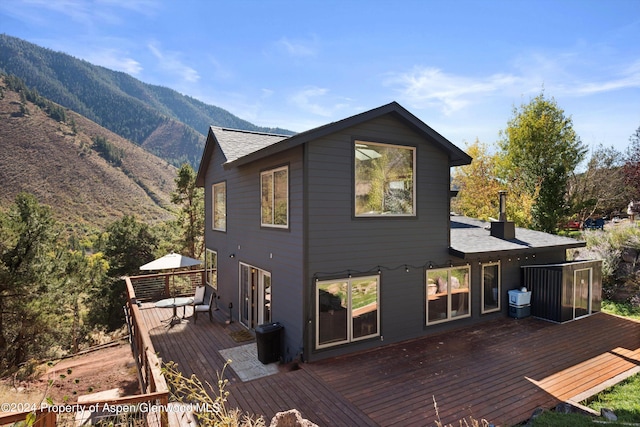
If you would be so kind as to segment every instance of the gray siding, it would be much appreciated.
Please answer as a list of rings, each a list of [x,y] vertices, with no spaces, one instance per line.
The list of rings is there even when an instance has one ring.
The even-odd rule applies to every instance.
[[[227,312],[231,302],[234,321],[238,321],[239,293],[239,262],[244,263],[272,273],[272,320],[284,324],[285,330],[284,359],[288,362],[303,352],[305,360],[315,360],[354,351],[452,329],[508,314],[508,290],[521,287],[521,265],[561,262],[565,260],[564,250],[553,249],[536,254],[536,258],[482,255],[472,260],[458,259],[450,254],[450,174],[448,153],[390,114],[359,124],[243,165],[226,169],[222,166],[226,159],[216,146],[205,175],[206,247],[218,252],[219,307]],[[358,140],[416,147],[416,217],[355,218],[354,213],[354,140]],[[380,269],[380,337],[315,351],[315,281],[320,280],[377,274]],[[425,326],[426,309],[425,269],[431,263],[434,267],[471,265],[471,317]],[[260,172],[284,165],[289,166],[289,228],[285,230],[260,227]],[[501,311],[481,315],[482,263],[501,261]],[[226,180],[227,198],[227,232],[212,231],[211,185]]]
[[[272,285],[272,321],[283,323],[285,330],[284,358],[291,359],[301,351],[302,344],[303,306],[302,302],[303,232],[302,216],[303,198],[302,148],[298,147],[281,154],[274,158],[258,161],[242,167],[225,170],[221,165],[222,153],[217,149],[214,154],[205,179],[206,208],[206,247],[218,251],[218,269],[219,307],[227,312],[229,303],[233,303],[233,319],[238,322],[239,294],[239,263],[245,263],[271,273]],[[260,226],[260,172],[288,164],[289,170],[289,229],[273,229]],[[227,232],[212,231],[211,222],[211,184],[226,180],[227,200]]]
[[[381,334],[385,342],[392,342],[424,334],[424,264],[430,261],[437,265],[447,263],[449,240],[449,162],[446,154],[390,116],[386,116],[309,143],[307,148],[308,252],[308,289],[307,300],[311,307],[315,307],[315,278],[345,277],[349,270],[353,276],[360,274],[376,274],[379,265],[382,271],[380,286]],[[400,218],[354,218],[353,140],[416,146],[416,217]],[[307,352],[307,356],[312,359],[379,345],[380,338],[317,352]],[[313,349],[315,341],[315,329],[309,328],[307,348]],[[405,272],[405,265],[409,266],[409,272]]]

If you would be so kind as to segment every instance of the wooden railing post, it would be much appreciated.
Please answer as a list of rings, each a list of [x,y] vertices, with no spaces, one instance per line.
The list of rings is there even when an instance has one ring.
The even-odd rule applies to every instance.
[[[37,414],[35,422],[33,425],[35,427],[56,427],[57,417],[55,412],[46,411],[42,411]]]

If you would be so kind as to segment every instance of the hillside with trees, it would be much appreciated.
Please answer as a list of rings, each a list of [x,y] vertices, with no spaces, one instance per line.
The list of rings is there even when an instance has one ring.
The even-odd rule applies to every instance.
[[[0,34],[0,72],[17,76],[32,90],[62,106],[80,114],[124,138],[132,141],[176,166],[188,161],[197,170],[208,129],[212,125],[254,131],[272,132],[282,134],[293,134],[285,129],[259,127],[237,117],[222,108],[209,105],[165,87],[146,84],[124,73],[110,70],[73,57],[64,53],[56,52],[8,35]]]
[[[133,215],[148,223],[168,220],[174,216],[171,195],[176,187],[174,181],[177,169],[138,146],[89,120],[50,101],[25,87],[19,79],[5,76],[0,79],[0,139],[2,146],[0,153],[0,184],[4,190],[0,194],[0,211],[10,205],[20,193],[32,193],[40,203],[55,207],[54,217],[70,229],[102,229],[108,224],[126,215]]]

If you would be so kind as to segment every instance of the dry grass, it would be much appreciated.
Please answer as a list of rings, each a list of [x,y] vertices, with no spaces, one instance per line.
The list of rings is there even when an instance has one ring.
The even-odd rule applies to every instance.
[[[0,402],[3,403],[30,404],[34,404],[39,405],[44,398],[44,394],[42,390],[37,390],[20,388],[16,388],[8,382],[0,382]]]
[[[485,419],[477,420],[470,416],[462,419],[458,422],[460,427],[489,427],[490,423]],[[435,396],[433,396],[433,400],[436,417],[437,418],[435,422],[438,427],[454,427],[454,424],[449,424],[445,425],[441,422],[436,401]]]

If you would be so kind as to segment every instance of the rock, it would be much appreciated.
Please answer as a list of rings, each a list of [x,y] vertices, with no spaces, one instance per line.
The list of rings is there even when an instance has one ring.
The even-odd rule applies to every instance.
[[[603,408],[601,410],[601,415],[605,420],[610,421],[617,421],[617,417],[614,412],[611,409]]]
[[[536,408],[533,412],[530,419],[532,420],[535,419],[541,415],[545,410],[542,408]]]
[[[533,426],[534,420],[538,417],[544,412],[545,412],[545,409],[539,407],[534,410],[530,418],[526,423],[521,426],[524,427],[529,427]]]
[[[621,251],[621,257],[624,262],[628,263],[635,264],[638,257],[638,250],[635,249],[630,247],[623,247]]]
[[[555,412],[563,414],[569,414],[574,412],[574,410],[573,406],[567,403],[559,403],[555,408]]]
[[[276,413],[272,419],[269,427],[320,427],[310,421],[303,418],[298,410],[293,409],[288,411]]]

